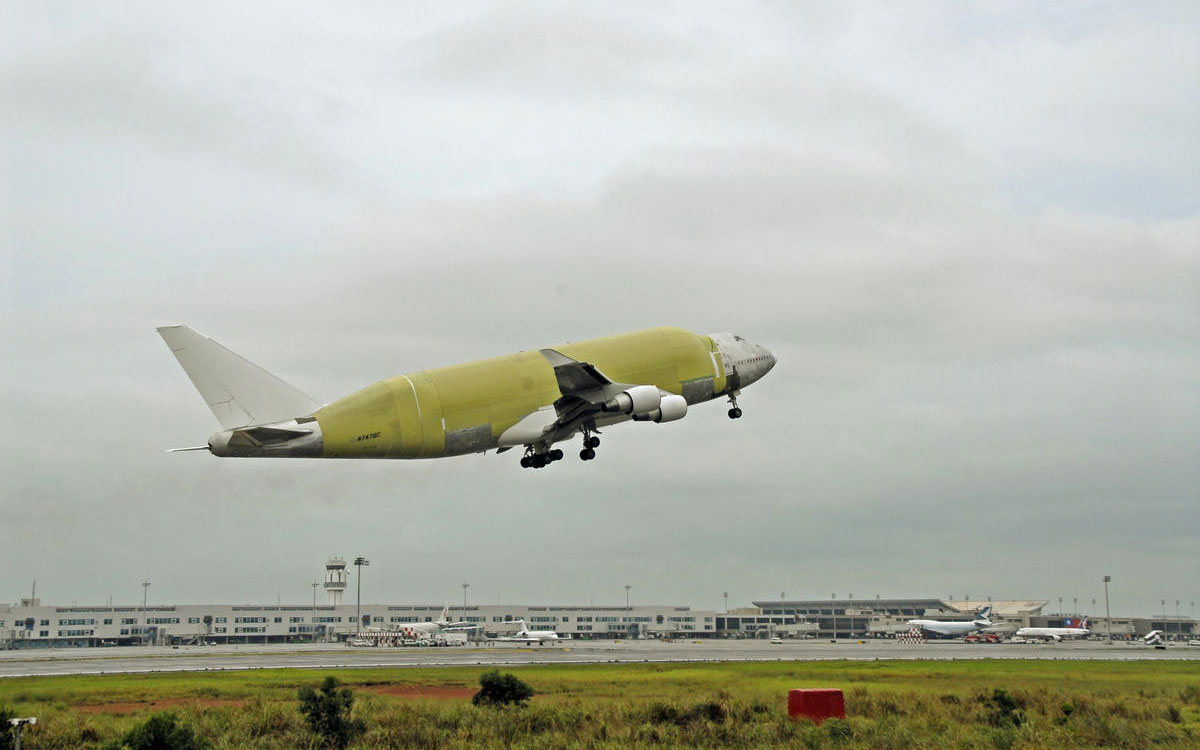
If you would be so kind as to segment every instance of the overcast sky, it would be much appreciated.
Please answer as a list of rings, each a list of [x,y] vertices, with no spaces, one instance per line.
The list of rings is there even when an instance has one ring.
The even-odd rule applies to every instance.
[[[1111,574],[1114,613],[1189,612],[1200,585],[1200,5],[1188,1],[1020,3],[590,3],[5,3],[0,20],[0,138],[3,142],[0,496],[0,602],[27,596],[35,578],[45,603],[138,602],[146,579],[157,603],[308,602],[327,556],[368,556],[364,602],[461,603],[464,580],[472,603],[622,604],[628,582],[632,601],[712,608],[786,596],[1041,598],[1103,612],[1102,575]],[[408,462],[224,459],[163,449],[202,444],[218,425],[153,328],[185,322],[325,402],[394,374],[660,324],[738,333],[772,348],[780,364],[739,400],[746,416],[733,423],[720,402],[696,407],[679,423],[623,425],[608,431],[597,458],[522,471],[515,453]]]

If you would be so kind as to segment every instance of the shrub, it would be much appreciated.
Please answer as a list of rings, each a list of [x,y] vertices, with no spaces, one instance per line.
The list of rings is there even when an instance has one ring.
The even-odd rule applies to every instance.
[[[129,730],[117,744],[107,746],[127,750],[205,750],[209,747],[208,743],[196,736],[194,732],[189,726],[178,723],[178,718],[171,712],[155,713],[145,721]]]
[[[852,730],[849,724],[846,720],[837,718],[831,718],[825,722],[823,728],[831,740],[835,742],[843,742],[851,740],[853,736]]]
[[[13,736],[10,730],[9,720],[17,717],[16,714],[3,705],[0,705],[0,750],[10,750],[13,746]]]
[[[346,747],[354,737],[366,729],[363,721],[350,718],[354,700],[353,691],[349,688],[338,689],[339,682],[334,676],[327,676],[317,692],[307,685],[299,690],[300,710],[311,730],[322,738],[325,747],[342,749]]]
[[[496,670],[492,670],[481,675],[480,680],[481,690],[473,697],[472,702],[476,705],[487,705],[496,706],[509,704],[524,705],[534,693],[533,689],[523,681],[511,674],[503,674]]]
[[[681,727],[685,727],[695,722],[706,720],[718,724],[724,723],[731,715],[731,711],[725,702],[719,698],[698,703],[687,709],[682,709],[672,704],[661,702],[655,702],[649,706],[648,717],[649,721],[654,724],[674,724]]]
[[[993,727],[1008,728],[1021,726],[1025,720],[1023,709],[1024,705],[1023,701],[1015,698],[1002,688],[995,688],[991,696],[985,699],[985,703],[991,704],[992,709],[988,715],[988,721]]]

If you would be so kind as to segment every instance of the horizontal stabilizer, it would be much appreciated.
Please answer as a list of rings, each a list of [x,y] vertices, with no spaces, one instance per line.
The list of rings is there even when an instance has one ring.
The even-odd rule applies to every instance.
[[[169,326],[156,328],[224,429],[282,421],[311,415],[323,406],[314,399],[258,366],[186,326]]]

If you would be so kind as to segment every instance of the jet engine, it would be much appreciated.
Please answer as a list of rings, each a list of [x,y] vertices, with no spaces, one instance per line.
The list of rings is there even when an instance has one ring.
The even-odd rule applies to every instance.
[[[684,417],[687,412],[687,402],[682,396],[672,394],[661,398],[660,407],[644,414],[635,414],[633,418],[636,421],[650,421],[658,423],[675,421]]]
[[[602,412],[618,412],[623,414],[642,415],[658,409],[662,400],[658,388],[650,385],[642,385],[632,387],[610,399],[602,405]]]

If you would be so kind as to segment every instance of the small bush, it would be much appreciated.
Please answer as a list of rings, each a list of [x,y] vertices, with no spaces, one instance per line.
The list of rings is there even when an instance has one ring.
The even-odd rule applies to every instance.
[[[349,688],[338,689],[339,681],[334,677],[328,675],[317,692],[307,685],[299,690],[300,709],[310,729],[321,737],[325,747],[341,749],[345,747],[366,728],[363,721],[350,718],[354,700],[353,691]]]
[[[481,689],[472,699],[473,704],[497,706],[501,705],[514,704],[521,706],[525,705],[535,692],[530,686],[512,674],[503,674],[496,670],[492,670],[481,675],[480,680]]]
[[[852,730],[849,724],[846,720],[838,718],[831,718],[826,721],[823,726],[824,731],[833,742],[843,742],[851,740],[853,736]]]
[[[0,750],[10,750],[13,746],[13,737],[10,729],[9,720],[17,717],[16,714],[3,705],[0,705]]]
[[[723,700],[715,699],[698,703],[687,709],[682,709],[672,704],[661,702],[656,702],[650,705],[648,713],[648,720],[654,724],[674,724],[681,727],[686,727],[696,722],[705,720],[718,724],[724,723],[731,715],[729,707]]]
[[[648,717],[653,724],[680,723],[683,715],[674,705],[660,702],[652,703],[649,709]]]
[[[985,703],[989,704],[992,708],[988,715],[988,721],[992,726],[1002,728],[1011,728],[1021,726],[1025,720],[1023,709],[1024,705],[1023,701],[1015,698],[1002,688],[995,688],[991,696],[984,699]]]
[[[189,726],[181,724],[175,714],[170,712],[161,712],[153,715],[144,722],[130,729],[119,742],[107,747],[122,750],[206,750],[210,745],[197,736]]]

